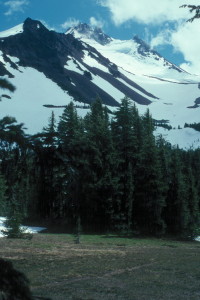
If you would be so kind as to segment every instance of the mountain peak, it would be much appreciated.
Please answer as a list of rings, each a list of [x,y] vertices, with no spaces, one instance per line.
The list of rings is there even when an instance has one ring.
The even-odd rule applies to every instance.
[[[136,43],[140,45],[141,48],[143,48],[143,52],[149,52],[150,50],[150,46],[144,41],[136,35],[133,37],[133,39]]]
[[[81,38],[93,39],[98,43],[102,45],[104,45],[109,44],[112,40],[112,38],[107,35],[103,32],[101,28],[97,27],[93,27],[85,23],[79,23],[78,25],[70,28],[69,29],[66,33],[66,34],[70,34],[74,35],[74,37],[82,39]]]
[[[31,19],[32,18],[27,18],[24,22],[23,27],[24,31],[29,31],[34,32],[42,29],[44,31],[48,31],[48,30],[40,21]]]
[[[148,56],[149,54],[150,53],[151,53],[158,56],[159,58],[160,56],[160,54],[156,51],[151,49],[151,47],[143,40],[136,35],[136,36],[133,37],[133,41],[137,43],[138,45],[138,53],[139,53],[144,56]]]

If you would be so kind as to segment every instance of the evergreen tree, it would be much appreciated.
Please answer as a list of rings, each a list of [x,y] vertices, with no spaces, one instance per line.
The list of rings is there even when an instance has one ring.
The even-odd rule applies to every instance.
[[[77,131],[80,127],[80,121],[75,107],[73,103],[74,102],[70,102],[65,109],[61,117],[60,116],[60,121],[58,125],[58,131],[59,141],[63,151],[66,152],[73,151],[72,148],[73,141],[75,140]]]
[[[181,152],[179,148],[177,148],[172,151],[170,166],[170,178],[169,187],[166,200],[167,205],[166,212],[166,220],[168,232],[175,235],[183,236],[185,237],[188,229],[188,225],[190,218],[190,213],[189,213],[187,188],[183,171],[183,164],[181,158]]]
[[[186,175],[187,189],[188,204],[189,214],[189,220],[187,228],[187,231],[188,237],[193,238],[198,236],[200,232],[200,218],[199,203],[199,199],[196,186],[195,187],[195,183],[194,176],[193,176],[191,168],[188,168],[187,177]]]
[[[78,117],[76,109],[72,102],[65,108],[65,109],[58,125],[58,134],[59,152],[58,154],[62,164],[60,171],[60,176],[58,173],[58,178],[60,178],[60,183],[62,187],[62,194],[61,196],[66,205],[68,212],[68,217],[72,216],[74,219],[74,226],[76,226],[77,221],[80,216],[80,199],[82,199],[83,190],[83,186],[85,167],[85,149],[86,147],[84,130],[82,120]]]
[[[200,222],[200,213],[199,204],[198,185],[195,179],[195,171],[192,167],[192,160],[194,155],[194,151],[192,150],[187,150],[189,151],[182,153],[184,154],[183,158],[184,162],[184,167],[183,171],[185,179],[185,184],[187,191],[188,211],[188,222],[187,229],[185,233],[188,237],[193,238],[199,234]]]
[[[72,225],[75,229],[78,242],[81,228],[88,232],[91,228],[95,231],[99,230],[103,231],[115,228],[128,231],[136,229],[149,234],[159,235],[165,232],[179,236],[192,238],[196,235],[199,224],[200,198],[200,149],[185,151],[174,148],[161,137],[154,139],[154,124],[148,109],[143,117],[140,117],[137,108],[125,97],[115,113],[111,123],[107,108],[103,106],[99,98],[91,104],[91,110],[84,119],[79,118],[75,107],[72,102],[65,108],[57,129],[53,111],[48,124],[40,134],[29,137],[25,135],[23,124],[17,124],[15,118],[7,116],[0,120],[0,155],[1,163],[0,188],[0,214],[4,214],[5,204],[9,210],[8,226],[11,230],[11,235],[15,235],[19,230],[21,222],[24,217],[36,216],[60,220],[69,226]]]
[[[200,179],[199,181],[200,175],[200,149],[196,149],[195,151],[189,151],[192,153],[191,158],[191,167],[194,177],[195,185],[197,189],[197,193],[199,201],[199,211],[200,209]]]
[[[109,123],[108,109],[103,107],[101,99],[96,99],[91,106],[91,110],[85,118],[84,121],[86,133],[86,137],[88,142],[87,157],[87,166],[88,170],[87,181],[85,187],[85,201],[88,203],[89,207],[87,214],[87,219],[99,226],[99,230],[104,228],[109,228],[111,220],[111,211],[113,192],[113,181],[111,173],[112,169],[113,150],[111,137]]]
[[[17,198],[16,197],[15,189],[16,188],[12,187],[12,197],[7,205],[6,209],[7,211],[5,225],[6,229],[5,231],[1,231],[9,238],[22,238],[23,234],[23,230],[21,229],[22,219],[21,206],[19,203]]]
[[[6,186],[6,182],[4,177],[1,173],[0,175],[0,216],[5,216],[6,210],[6,199],[7,201],[6,192],[7,188]]]
[[[20,147],[21,149],[27,147],[27,143],[26,136],[24,130],[24,125],[23,123],[17,124],[16,125],[17,121],[14,117],[6,116],[0,120],[0,145],[1,149],[3,149],[7,151],[12,151],[14,147],[15,148]]]
[[[163,210],[165,206],[165,190],[162,179],[161,166],[158,154],[158,150],[156,146],[155,138],[153,132],[154,127],[152,118],[148,109],[143,118],[143,144],[141,150],[140,158],[136,180],[136,187],[135,196],[136,200],[135,209],[135,217],[137,225],[143,230],[148,233],[153,234],[163,234],[165,231],[165,223],[163,217]]]
[[[56,124],[55,115],[53,111],[52,110],[51,117],[49,118],[49,122],[47,126],[43,128],[43,136],[44,134],[43,141],[43,145],[46,145],[48,147],[52,147],[52,148],[56,146],[57,145],[57,141],[56,136],[57,138]]]
[[[125,97],[122,101],[120,107],[116,112],[114,118],[112,122],[112,134],[114,143],[114,147],[116,151],[115,168],[115,176],[119,179],[116,185],[115,206],[115,214],[116,224],[123,229],[130,231],[132,228],[132,216],[134,196],[134,180],[136,173],[136,169],[138,160],[139,148],[140,141],[139,140],[140,137],[137,130],[140,128],[139,117],[138,113],[135,106],[131,106],[130,100]]]

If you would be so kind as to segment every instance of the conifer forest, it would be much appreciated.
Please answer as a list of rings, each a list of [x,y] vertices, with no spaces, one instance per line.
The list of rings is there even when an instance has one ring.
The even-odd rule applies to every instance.
[[[24,124],[18,124],[14,117],[7,116],[0,120],[0,216],[7,215],[8,210],[14,214],[20,214],[24,220],[45,220],[61,224],[68,230],[73,231],[79,222],[82,232],[132,232],[157,236],[168,235],[183,237],[192,237],[198,236],[200,204],[200,149],[183,150],[172,146],[160,136],[154,137],[154,122],[148,109],[144,115],[140,117],[137,108],[125,97],[116,112],[112,113],[105,107],[99,98],[91,104],[90,112],[83,118],[79,117],[73,103],[67,105],[60,119],[56,122],[53,111],[48,123],[41,133],[34,135],[26,135],[24,129]]]

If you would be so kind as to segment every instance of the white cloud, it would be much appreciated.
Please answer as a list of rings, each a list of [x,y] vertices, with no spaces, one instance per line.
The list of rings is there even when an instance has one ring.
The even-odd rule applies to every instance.
[[[200,74],[200,38],[199,40],[200,26],[199,21],[195,21],[191,23],[189,22],[185,23],[179,26],[176,31],[172,32],[171,37],[171,43],[176,51],[182,52],[187,63],[181,65],[181,67],[186,69],[188,72]]]
[[[98,20],[94,17],[91,17],[90,20],[90,25],[93,27],[103,28],[105,24],[106,23],[102,20]]]
[[[157,35],[152,38],[150,44],[152,48],[156,48],[155,47],[169,44],[169,45],[173,46],[174,51],[182,53],[185,61],[181,66],[182,68],[191,73],[200,74],[200,39],[198,38],[200,30],[199,27],[200,25],[198,20],[193,22],[182,22],[178,24],[174,30],[169,27],[162,31]]]
[[[165,21],[175,21],[182,18],[187,19],[190,15],[187,9],[180,8],[181,5],[186,4],[190,4],[191,0],[164,0],[160,1],[156,0],[112,0],[101,0],[97,2],[101,5],[108,8],[111,14],[113,22],[117,25],[120,25],[128,21],[133,20],[140,23],[147,24],[157,24],[161,23]],[[193,0],[191,4],[199,4],[199,1]]]
[[[9,16],[17,12],[24,12],[25,7],[29,4],[29,1],[25,0],[16,0],[14,1],[6,1],[4,4],[8,9],[5,13],[6,16]]]
[[[157,36],[152,37],[149,43],[150,43],[151,48],[154,48],[158,46],[164,45],[171,44],[172,34],[173,34],[173,30],[170,30],[169,28],[164,30],[163,30],[156,35]]]
[[[152,37],[152,35],[148,27],[145,27],[144,30],[144,41],[148,44],[150,44]]]
[[[70,18],[62,24],[61,25],[61,26],[63,29],[67,29],[71,27],[77,26],[80,22],[80,21],[74,18]]]

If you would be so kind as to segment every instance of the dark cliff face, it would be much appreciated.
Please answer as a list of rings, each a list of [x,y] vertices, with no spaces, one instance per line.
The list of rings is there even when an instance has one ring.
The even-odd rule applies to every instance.
[[[73,37],[69,37],[62,34],[47,30],[39,21],[34,21],[28,18],[24,23],[23,27],[25,32],[15,35],[4,38],[2,43],[0,43],[0,48],[5,55],[9,55],[14,56],[19,58],[21,66],[26,66],[37,67],[37,69],[45,73],[49,69],[53,67],[58,69],[63,68],[63,63],[67,62],[68,55],[72,54],[84,55],[80,52],[83,48],[81,44],[77,40],[77,44]]]
[[[64,90],[77,101],[89,103],[93,101],[99,96],[105,104],[113,106],[118,106],[118,102],[104,90],[93,83],[92,76],[98,75],[129,97],[139,103],[147,105],[151,103],[147,98],[132,90],[117,80],[117,78],[123,77],[123,80],[128,81],[126,77],[119,72],[117,66],[112,64],[108,59],[104,57],[94,48],[78,40],[71,34],[58,33],[47,29],[41,22],[29,18],[25,20],[23,27],[23,32],[15,35],[4,38],[0,38],[0,49],[3,53],[4,60],[9,62],[9,56],[17,57],[19,61],[17,64],[10,62],[12,68],[18,69],[18,65],[25,67],[31,67],[39,71],[44,73],[46,77],[54,81]],[[84,61],[85,52],[108,69],[108,73],[88,65]],[[64,67],[71,58],[78,68],[81,69],[79,62],[89,71],[82,70],[82,74]],[[7,71],[4,65],[0,62],[0,75],[14,76]],[[153,98],[156,98],[144,90],[143,93]],[[134,82],[130,82],[134,86]],[[135,88],[141,89],[139,86]]]

